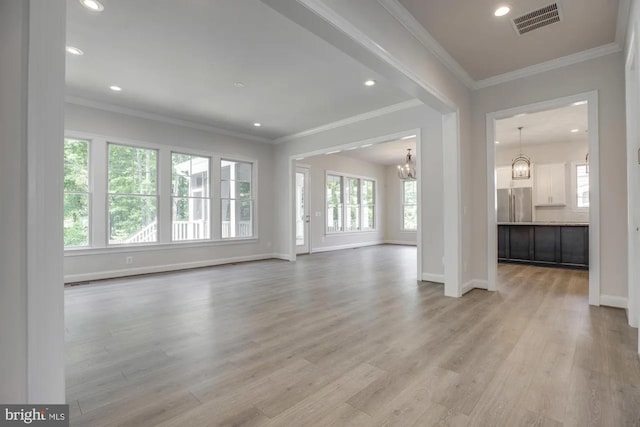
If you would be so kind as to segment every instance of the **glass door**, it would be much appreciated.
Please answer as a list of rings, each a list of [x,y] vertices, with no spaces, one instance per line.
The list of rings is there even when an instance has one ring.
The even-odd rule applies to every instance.
[[[310,221],[308,197],[308,181],[309,173],[308,169],[298,167],[296,170],[296,213],[295,217],[296,225],[296,253],[299,254],[310,253],[309,236],[309,227]]]

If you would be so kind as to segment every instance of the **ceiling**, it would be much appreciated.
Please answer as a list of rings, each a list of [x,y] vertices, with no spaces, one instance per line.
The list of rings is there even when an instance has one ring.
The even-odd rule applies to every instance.
[[[105,10],[100,13],[90,12],[76,0],[67,0],[67,43],[84,51],[84,56],[67,55],[67,95],[182,119],[266,138],[271,140],[407,100],[411,98],[359,63],[318,37],[288,20],[258,0],[182,0],[101,0]],[[367,88],[362,82],[374,78],[378,84]],[[124,89],[117,93],[108,89],[113,84]],[[244,82],[244,87],[233,86],[235,82]],[[258,128],[253,126],[254,121],[263,124]]]
[[[360,148],[353,150],[346,150],[339,153],[341,155],[373,163],[385,165],[397,165],[403,163],[407,153],[407,149],[412,149],[412,153],[415,153],[416,143],[416,139],[412,138],[405,140],[398,140],[382,143],[375,144],[368,147]]]
[[[507,146],[519,145],[519,134],[518,127],[522,125],[522,145],[558,143],[587,140],[588,120],[588,104],[575,106],[569,106],[558,109],[520,115],[496,121],[495,135],[500,144],[496,145],[497,149]],[[570,131],[578,128],[578,133]]]
[[[558,1],[561,7],[563,19],[559,22],[519,36],[512,25],[512,19],[550,4],[553,0],[513,0],[505,2],[494,0],[398,0],[413,16],[465,70],[475,80],[480,80],[611,43],[615,41],[618,9],[618,0],[566,0]],[[497,7],[504,4],[511,6],[511,12],[504,17],[495,17],[493,13]]]

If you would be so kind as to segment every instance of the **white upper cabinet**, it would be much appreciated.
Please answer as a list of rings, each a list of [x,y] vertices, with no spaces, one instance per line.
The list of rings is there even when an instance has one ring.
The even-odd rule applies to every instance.
[[[532,187],[532,179],[524,179],[512,180],[512,170],[511,166],[505,166],[503,167],[496,167],[496,189],[520,188],[525,187]]]
[[[535,206],[562,206],[566,205],[566,163],[555,163],[553,164],[540,164],[535,166],[535,181],[534,190],[535,198],[534,202]]]

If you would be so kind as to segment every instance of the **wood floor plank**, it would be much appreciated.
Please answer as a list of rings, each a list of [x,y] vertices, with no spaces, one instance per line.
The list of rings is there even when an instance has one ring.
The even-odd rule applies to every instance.
[[[458,299],[444,297],[443,285],[416,281],[416,248],[400,246],[381,246],[301,256],[295,263],[271,260],[112,280],[65,288],[67,392],[73,426],[359,426],[397,425],[402,426],[640,426],[640,362],[637,356],[637,331],[628,327],[624,310],[588,306],[588,273],[581,271],[503,264],[498,267],[498,292],[475,290]]]

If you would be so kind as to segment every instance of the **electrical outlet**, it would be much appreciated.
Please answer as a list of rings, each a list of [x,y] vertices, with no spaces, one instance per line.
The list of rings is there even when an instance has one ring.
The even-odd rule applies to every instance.
[[[126,259],[126,264],[132,264],[133,262],[133,257],[131,256],[127,256]]]

